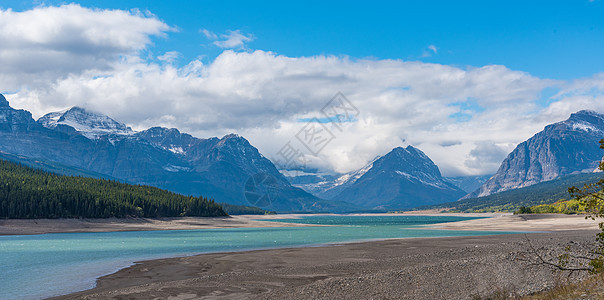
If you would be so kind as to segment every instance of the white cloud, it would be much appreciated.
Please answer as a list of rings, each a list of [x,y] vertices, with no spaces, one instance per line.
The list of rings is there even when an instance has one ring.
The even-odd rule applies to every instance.
[[[205,37],[209,39],[214,40],[218,39],[218,36],[214,33],[206,29],[201,29],[200,31]]]
[[[162,66],[135,59],[117,62],[101,77],[97,71],[70,76],[47,89],[33,89],[8,97],[17,104],[33,110],[38,117],[52,108],[79,105],[107,113],[140,129],[156,125],[173,126],[200,136],[220,135],[234,131],[246,136],[268,156],[273,155],[303,127],[303,123],[296,122],[299,118],[320,116],[319,111],[336,92],[342,91],[361,111],[357,123],[346,123],[342,132],[335,132],[337,137],[321,154],[314,166],[344,172],[361,166],[368,160],[401,144],[401,138],[426,151],[448,173],[471,173],[492,172],[492,165],[486,165],[488,169],[469,166],[463,162],[479,142],[486,139],[499,144],[516,143],[532,134],[525,127],[536,129],[546,123],[531,121],[536,106],[532,102],[543,88],[554,83],[500,66],[464,69],[442,65],[394,60],[352,60],[345,57],[321,56],[293,58],[262,51],[248,52],[223,51],[209,66],[195,60],[185,67]],[[465,103],[471,98],[485,111],[472,113],[470,120],[460,123],[449,116],[460,111],[459,103]],[[443,140],[458,139],[458,146],[441,145]]]
[[[510,152],[509,145],[498,145],[491,141],[486,140],[484,141],[477,142],[475,147],[471,150],[469,154],[469,158],[465,161],[465,165],[472,169],[482,170],[483,169],[489,169],[493,170],[499,167],[501,163]]]
[[[429,45],[426,50],[423,51],[421,57],[423,58],[427,57],[431,57],[433,55],[438,54],[438,48],[434,45]]]
[[[227,30],[225,34],[218,35],[206,29],[201,29],[200,32],[207,38],[214,41],[213,44],[218,47],[225,49],[240,49],[245,48],[245,44],[254,40],[256,38],[250,34],[245,35],[239,30]]]
[[[154,17],[135,11],[88,9],[75,4],[70,4],[57,7],[40,7],[21,12],[0,9],[0,71],[0,81],[6,89],[17,89],[24,81],[31,85],[40,85],[68,74],[77,74],[88,69],[109,69],[121,56],[134,54],[150,45],[152,36],[161,36],[173,29]]]
[[[294,136],[305,124],[296,121],[301,118],[320,117],[320,109],[340,90],[360,111],[357,122],[343,124],[342,131],[332,128],[336,137],[317,157],[311,157],[310,166],[344,172],[360,167],[377,155],[382,155],[405,142],[421,149],[434,160],[446,175],[495,173],[500,159],[516,145],[540,130],[547,124],[565,119],[573,111],[589,108],[604,112],[603,100],[604,74],[568,83],[543,79],[497,65],[463,68],[445,65],[397,60],[359,60],[335,56],[288,57],[265,51],[241,52],[227,50],[206,65],[200,60],[193,60],[184,67],[150,62],[134,54],[150,44],[150,37],[170,30],[168,26],[152,17],[145,17],[127,12],[84,9],[76,5],[55,8],[42,8],[21,13],[27,15],[39,9],[45,13],[46,23],[63,22],[68,16],[48,11],[73,10],[92,19],[109,14],[121,22],[104,24],[106,32],[116,32],[105,39],[113,50],[103,57],[95,45],[96,38],[82,40],[90,45],[84,57],[101,55],[101,63],[77,64],[73,70],[57,68],[52,63],[35,66],[37,71],[14,77],[12,89],[20,91],[6,96],[13,106],[30,110],[38,117],[47,112],[77,105],[105,113],[137,129],[159,125],[177,128],[200,137],[220,136],[230,132],[236,132],[246,137],[268,157],[274,156],[289,139],[302,149]],[[31,39],[9,34],[1,30],[6,45],[24,43],[26,49],[46,55],[44,49],[53,49],[50,42],[42,43],[42,50],[36,50]],[[12,69],[28,68],[31,52],[18,53],[14,47],[0,45],[0,53],[11,52],[17,59],[10,62]],[[69,32],[86,32],[97,23],[81,22],[55,38],[69,40]],[[561,91],[546,107],[539,104],[542,91],[553,86]],[[79,61],[81,53],[62,44],[67,51],[58,51],[64,62]],[[11,27],[31,26],[29,18],[11,18]],[[138,25],[128,33],[118,33],[117,29],[124,30],[125,19]],[[242,47],[246,39],[234,38],[229,46]],[[170,52],[161,56],[160,60],[169,61],[178,56]],[[38,28],[27,34],[37,36],[46,30]],[[122,39],[132,35],[137,42]],[[224,43],[230,38],[222,35]],[[3,74],[7,67],[0,65]],[[54,74],[50,81],[47,73]],[[8,16],[16,13],[4,11]]]
[[[172,63],[181,56],[179,52],[177,51],[169,51],[162,55],[157,57],[160,61],[163,61],[167,63]]]

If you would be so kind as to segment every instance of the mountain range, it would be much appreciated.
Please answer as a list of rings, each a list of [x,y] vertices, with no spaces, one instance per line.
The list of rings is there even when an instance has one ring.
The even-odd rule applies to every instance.
[[[75,107],[65,111],[49,113],[35,121],[29,111],[13,109],[4,97],[0,94],[0,153],[3,157],[19,161],[21,157],[36,161],[43,161],[48,165],[61,165],[56,170],[75,169],[102,177],[122,180],[129,183],[151,185],[187,195],[202,196],[231,204],[260,206],[264,209],[279,211],[339,211],[350,208],[349,204],[322,200],[290,184],[268,159],[263,156],[243,137],[233,134],[218,138],[200,139],[174,129],[155,127],[138,132],[106,116]],[[253,182],[258,176],[270,179],[262,182]]]
[[[153,127],[139,132],[107,116],[76,107],[64,111],[48,113],[35,121],[29,111],[11,108],[4,96],[0,95],[0,158],[14,161],[62,174],[102,178],[137,184],[154,186],[187,195],[202,196],[235,205],[249,205],[280,212],[337,212],[367,210],[397,210],[455,201],[461,198],[474,198],[524,187],[568,175],[594,171],[603,156],[597,142],[604,137],[604,115],[591,111],[580,111],[571,115],[568,120],[549,125],[528,140],[518,145],[503,162],[494,176],[443,177],[438,168],[426,154],[412,146],[394,148],[389,153],[377,157],[358,170],[345,174],[308,174],[286,177],[266,158],[244,138],[235,134],[204,139],[191,136],[174,128]]]
[[[486,196],[531,186],[571,175],[595,172],[600,161],[604,159],[598,144],[604,136],[604,115],[593,111],[583,110],[572,114],[567,120],[549,125],[526,141],[519,144],[502,163],[496,174],[491,175],[448,177],[442,177],[429,158],[413,147],[397,148],[383,157],[377,157],[361,169],[342,175],[306,175],[287,178],[295,185],[319,197],[336,200],[345,200],[359,206],[369,208],[404,208],[431,205],[422,203],[435,203],[453,201],[445,207],[455,207],[458,199],[472,199],[473,203],[482,201],[493,202]],[[459,189],[465,191],[465,196],[461,197]],[[407,197],[415,201],[401,200]],[[512,198],[498,197],[505,200]],[[401,160],[404,155],[409,157]],[[381,199],[375,202],[371,199]]]

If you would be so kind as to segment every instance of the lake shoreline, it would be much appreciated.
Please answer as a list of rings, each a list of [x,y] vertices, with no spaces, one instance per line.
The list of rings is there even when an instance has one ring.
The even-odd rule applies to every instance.
[[[527,249],[525,235],[536,244],[560,250],[562,241],[585,242],[593,241],[597,232],[597,221],[585,220],[584,216],[491,214],[490,218],[426,225],[426,229],[510,231],[537,231],[541,233],[454,237],[389,239],[384,240],[340,243],[322,245],[202,254],[190,256],[143,261],[109,275],[98,278],[96,288],[59,297],[56,299],[100,299],[111,298],[146,299],[150,297],[176,297],[175,299],[194,299],[199,297],[222,298],[298,299],[303,298],[330,298],[335,287],[340,297],[375,298],[391,297],[407,299],[428,295],[435,297],[466,298],[477,295],[487,296],[494,280],[501,289],[512,289],[520,295],[542,291],[555,285],[556,281],[550,270],[543,266],[530,266],[519,264],[509,257],[516,252]],[[397,277],[403,269],[410,278],[417,276],[423,280],[415,282],[420,286],[402,294],[399,289],[393,289],[392,276]],[[434,267],[449,265],[452,270],[461,268],[460,273],[447,275],[445,282],[435,282]],[[498,265],[509,273],[505,276],[493,271],[494,265]],[[460,288],[463,284],[474,285],[471,293]],[[284,216],[253,216],[259,219],[276,219]],[[289,223],[254,221],[282,226]],[[413,268],[409,270],[408,261],[413,261]],[[356,286],[361,282],[367,282],[367,286]],[[285,215],[293,219],[301,215]],[[401,278],[394,280],[401,285]]]
[[[164,230],[185,230],[231,228],[285,227],[312,226],[316,225],[274,222],[276,219],[297,218],[311,215],[307,214],[275,214],[273,215],[236,215],[225,217],[186,217],[164,218],[138,218],[74,219],[0,219],[0,235],[28,235],[54,233],[89,232],[149,231]],[[497,216],[503,214],[465,214],[461,213],[449,214],[406,214],[385,213],[381,214],[346,214],[354,216],[366,215],[371,216],[391,215],[395,216],[406,215],[443,216],[484,217]],[[315,215],[338,215],[336,214],[311,214]]]
[[[318,246],[203,254],[191,256],[143,261],[97,280],[97,286],[89,290],[58,297],[55,299],[97,299],[116,298],[141,299],[174,297],[178,299],[216,298],[299,299],[350,298],[354,299],[383,298],[418,299],[438,298],[461,299],[476,296],[487,296],[494,291],[506,289],[521,296],[554,287],[557,279],[548,267],[528,265],[517,260],[527,248],[527,239],[534,245],[562,251],[564,242],[587,243],[594,240],[597,230],[567,230],[542,233],[455,237],[391,239],[378,241],[342,243]],[[584,273],[575,279],[586,278]]]
[[[316,225],[278,222],[277,219],[295,218],[310,216],[306,214],[278,214],[276,215],[238,215],[226,217],[191,217],[169,218],[123,218],[93,219],[0,219],[0,235],[29,235],[53,233],[88,232],[152,231],[163,230],[185,230],[231,228],[287,227],[310,226],[320,226]],[[442,213],[420,212],[407,212],[405,213],[360,214],[344,214],[352,216],[446,216],[477,217],[481,219],[431,225],[425,227],[431,229],[460,230],[503,231],[556,231],[574,229],[597,229],[597,223],[580,215],[542,214],[528,215],[513,215],[509,213]],[[313,214],[317,215],[340,215],[338,214]]]

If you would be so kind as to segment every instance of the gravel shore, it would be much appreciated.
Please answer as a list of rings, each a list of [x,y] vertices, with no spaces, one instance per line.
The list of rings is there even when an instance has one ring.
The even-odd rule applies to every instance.
[[[543,247],[550,254],[560,253],[567,244],[581,245],[593,242],[597,230],[577,230],[540,233],[469,237],[402,239],[315,247],[280,249],[229,253],[207,254],[188,257],[146,261],[99,279],[95,289],[60,297],[57,299],[468,299],[488,297],[499,294],[514,295],[525,295],[551,288],[567,277],[541,265],[533,265],[525,260],[530,258],[528,240],[534,248]],[[585,275],[577,274],[570,278],[577,281]]]

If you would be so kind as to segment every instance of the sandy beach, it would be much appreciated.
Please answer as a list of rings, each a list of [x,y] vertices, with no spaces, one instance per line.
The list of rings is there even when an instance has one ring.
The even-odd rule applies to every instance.
[[[432,225],[437,228],[461,230],[499,230],[544,231],[540,233],[466,237],[399,239],[358,243],[350,243],[316,247],[294,248],[211,254],[139,262],[133,266],[99,279],[94,289],[60,297],[56,299],[466,299],[491,296],[495,294],[526,295],[554,287],[561,279],[561,275],[552,272],[548,267],[530,264],[521,259],[527,257],[528,243],[537,248],[542,247],[552,253],[559,253],[568,242],[577,245],[593,242],[598,224],[581,216],[546,215],[517,216],[506,214],[492,214],[490,218]],[[246,223],[269,223],[273,226],[280,223],[257,221],[247,217],[235,218],[240,226]],[[212,226],[225,226],[218,220]],[[262,218],[278,218],[281,216],[262,216]],[[578,274],[578,280],[587,274]]]
[[[497,231],[553,231],[576,230],[598,230],[597,222],[591,219],[587,219],[582,215],[543,214],[526,215],[496,214],[486,218],[432,225],[430,228],[452,230],[474,230]]]
[[[172,218],[152,219],[146,218],[128,218],[120,219],[116,218],[98,219],[0,219],[0,235],[21,235],[70,232],[104,232],[127,231],[174,230],[211,229],[221,228],[260,227],[301,226],[310,226],[305,224],[280,223],[264,221],[256,221],[256,219],[270,219],[279,218],[296,217],[296,215],[262,216],[249,215],[243,216],[218,217],[214,218],[192,217]]]

